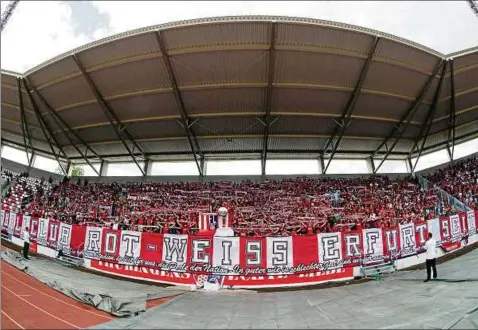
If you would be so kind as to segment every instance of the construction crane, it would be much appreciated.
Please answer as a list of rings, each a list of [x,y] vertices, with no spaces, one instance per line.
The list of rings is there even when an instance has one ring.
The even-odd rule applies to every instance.
[[[468,3],[473,11],[477,16],[478,18],[478,3],[474,0],[467,0]]]
[[[11,1],[6,8],[2,14],[1,19],[1,30],[2,32],[12,14],[14,10],[17,6],[19,2],[19,0],[15,0],[17,1]]]

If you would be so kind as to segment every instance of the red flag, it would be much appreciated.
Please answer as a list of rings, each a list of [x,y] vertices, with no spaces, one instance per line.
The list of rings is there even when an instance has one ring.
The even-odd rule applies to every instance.
[[[144,266],[154,267],[162,262],[163,235],[162,234],[147,232],[143,232],[141,238],[141,243],[140,258],[143,262]]]

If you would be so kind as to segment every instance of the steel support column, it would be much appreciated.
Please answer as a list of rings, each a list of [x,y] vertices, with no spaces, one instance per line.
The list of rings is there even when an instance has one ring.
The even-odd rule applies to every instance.
[[[375,39],[370,50],[369,49],[368,57],[361,71],[357,82],[356,83],[354,90],[350,96],[342,112],[342,114],[337,124],[336,125],[332,134],[326,143],[323,149],[323,156],[325,157],[328,149],[331,145],[334,139],[338,136],[337,140],[333,147],[332,151],[326,165],[322,170],[322,173],[325,174],[331,162],[337,151],[339,145],[344,135],[346,129],[349,125],[351,121],[351,116],[353,113],[357,100],[373,59],[376,49],[380,39],[379,37],[375,37]]]
[[[200,164],[200,160],[198,158],[198,154],[202,160],[203,156],[199,144],[195,135],[191,130],[190,126],[190,122],[178,85],[177,80],[174,73],[172,66],[171,61],[166,49],[161,31],[158,31],[154,34],[166,66],[169,78],[173,91],[174,96],[180,112],[182,124],[190,146],[193,156],[199,172],[200,176],[203,176],[203,171]]]
[[[74,148],[93,170],[98,174],[98,172],[90,162],[86,156],[78,147],[72,140],[68,134],[62,127],[60,124],[59,120],[54,114],[55,111],[53,109],[49,103],[43,97],[37,90],[36,92],[37,94],[44,104],[47,109],[48,112],[50,113],[56,124],[61,130],[61,131],[65,136],[70,144]],[[26,85],[26,81],[24,82],[28,89],[28,85]]]
[[[21,125],[25,150],[29,167],[31,167],[33,162],[33,155],[32,142],[28,125],[26,118],[26,114],[24,106],[22,93],[21,90],[21,79],[17,77],[17,86],[18,90],[19,104],[21,115]],[[28,153],[28,147],[29,147],[31,151],[31,155],[29,158]],[[27,137],[28,139],[28,146],[27,143]]]
[[[52,145],[51,140],[53,140],[56,146],[59,150],[64,156],[67,160],[68,163],[70,160],[59,144],[56,138],[52,133],[52,130],[48,126],[45,120],[40,112],[35,100],[34,100],[28,87],[26,84],[25,80],[23,80],[24,88],[25,86],[30,101],[31,103],[37,119],[40,123],[40,127],[54,156],[65,176],[69,176],[68,175]]]
[[[403,135],[403,134],[409,125],[422,102],[429,89],[431,84],[438,73],[444,62],[442,59],[437,65],[415,100],[410,106],[400,120],[394,127],[391,132],[380,144],[373,153],[371,157],[374,158],[383,146],[387,144],[391,139],[395,137],[395,139],[391,147],[387,149],[386,153],[383,157],[381,161],[377,167],[376,165],[375,173],[378,171],[384,162],[392,152],[394,148]]]
[[[439,98],[447,66],[447,61],[443,65],[442,73],[434,96],[433,102],[428,112],[427,117],[423,124],[427,124],[424,134],[421,128],[418,140],[416,140],[415,145],[418,145],[419,139],[421,134],[422,141],[417,158],[414,165],[413,164],[412,172],[414,172],[423,151],[423,149],[428,138],[432,123],[435,116]],[[414,151],[413,147],[408,158],[411,158]]]
[[[123,125],[118,117],[111,107],[107,104],[92,80],[79,60],[76,55],[72,55],[74,60],[88,84],[98,103],[114,130],[116,134],[121,141],[123,145],[127,151],[129,155],[133,160],[136,165],[140,170],[144,177],[145,173],[142,167],[139,163],[128,145],[121,135],[121,133],[117,126],[120,126],[121,130],[125,134],[128,139],[133,145],[136,150],[142,154],[143,160],[145,157],[144,152],[137,142],[133,138],[125,126]]]
[[[275,72],[276,52],[275,48],[277,24],[275,23],[271,23],[270,28],[271,28],[270,39],[269,57],[268,76],[268,84],[266,93],[265,104],[265,113],[264,122],[265,126],[263,140],[261,158],[261,171],[262,175],[266,175],[266,163],[267,159],[268,143],[270,127],[270,114],[272,105],[273,85],[275,77]]]
[[[50,113],[54,117],[61,122],[61,123],[68,131],[70,133],[84,145],[87,150],[88,150],[99,159],[101,160],[101,156],[96,153],[84,140],[81,136],[73,130],[69,124],[65,122],[63,118],[57,113],[45,99],[41,93],[25,78],[32,90],[37,94],[40,99],[45,105]]]
[[[451,97],[450,111],[449,120],[449,126],[447,146],[450,154],[451,160],[455,159],[454,158],[455,137],[456,123],[456,105],[455,94],[454,71],[454,63],[453,58],[450,62],[450,75]],[[451,151],[450,148],[450,139],[451,141]]]

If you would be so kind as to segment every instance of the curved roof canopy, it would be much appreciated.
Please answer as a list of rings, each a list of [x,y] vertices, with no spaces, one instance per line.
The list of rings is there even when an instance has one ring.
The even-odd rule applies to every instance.
[[[2,143],[15,145],[72,162],[91,162],[102,159],[142,161],[146,159],[194,160],[199,164],[203,158],[254,158],[264,160],[274,158],[325,158],[325,166],[331,158],[346,158],[403,159],[446,147],[451,151],[455,142],[470,139],[478,135],[478,48],[445,55],[412,42],[373,30],[339,23],[300,18],[252,16],[199,19],[144,28],[104,39],[61,55],[23,74],[2,71]]]

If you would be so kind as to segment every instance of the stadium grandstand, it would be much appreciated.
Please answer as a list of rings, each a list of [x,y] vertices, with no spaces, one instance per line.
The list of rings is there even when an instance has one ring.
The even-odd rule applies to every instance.
[[[391,35],[355,26],[312,19],[256,16],[200,19],[144,28],[107,38],[61,55],[22,74],[2,71],[2,156],[31,167],[61,174],[86,175],[89,180],[137,181],[133,176],[145,176],[141,181],[169,181],[186,180],[196,182],[170,186],[152,183],[138,187],[130,183],[123,187],[131,196],[146,195],[128,204],[117,202],[123,194],[115,185],[101,184],[83,191],[73,181],[63,192],[67,199],[46,197],[29,206],[39,217],[63,204],[57,216],[67,219],[73,214],[84,221],[98,221],[100,207],[112,207],[115,211],[108,213],[130,226],[160,224],[160,228],[196,229],[200,211],[216,211],[222,202],[232,202],[237,209],[234,225],[240,235],[259,235],[308,233],[333,230],[325,220],[338,214],[334,207],[340,207],[341,223],[353,229],[372,217],[415,221],[436,214],[437,202],[410,179],[394,182],[389,177],[378,177],[323,181],[319,175],[396,173],[407,174],[472,154],[477,151],[478,119],[478,52],[477,48],[446,55]],[[470,207],[476,203],[476,162],[472,159],[467,163],[475,172],[466,177],[472,190],[456,184],[461,178],[448,179],[445,168],[430,178]],[[252,181],[239,183],[243,178],[277,179],[286,174],[313,176],[309,179],[274,181],[259,185]],[[144,216],[131,217],[131,211],[147,211]],[[404,197],[401,192],[408,189],[412,196]],[[97,197],[92,211],[91,194]]]
[[[99,40],[56,57],[24,73],[1,71],[2,237],[13,245],[22,245],[25,231],[32,240],[33,251],[70,264],[122,277],[208,290],[289,287],[322,284],[332,281],[348,282],[358,277],[382,276],[426,262],[426,236],[432,232],[440,249],[438,258],[477,246],[478,213],[478,46],[448,55],[392,35],[362,27],[317,19],[268,16],[238,16],[197,19],[142,28]],[[354,308],[354,317],[361,314],[364,323],[391,327],[393,313],[406,315],[396,325],[449,328],[465,324],[461,320],[436,326],[429,325],[438,318],[451,322],[452,314],[476,314],[476,298],[463,297],[456,286],[475,293],[477,280],[468,280],[476,263],[466,262],[462,271],[447,267],[439,274],[456,280],[455,287],[439,284],[445,300],[414,284],[418,273],[406,272],[399,287],[386,282],[381,286],[354,286],[336,294],[343,297],[332,304],[333,290],[317,299],[316,292],[234,297],[190,295],[142,318],[148,295],[170,298],[190,289],[140,288],[116,283],[100,280],[44,260],[28,261],[10,252],[1,255],[10,264],[27,263],[24,271],[64,294],[90,305],[94,292],[104,300],[94,306],[116,316],[136,316],[115,321],[108,316],[111,327],[136,328],[153,326],[183,328],[251,327],[263,321],[262,327],[299,326],[361,327],[358,321],[343,312]],[[72,328],[86,328],[93,316],[64,321],[75,313],[47,314]],[[422,302],[426,321],[410,317]],[[21,323],[28,321],[11,302],[10,310]],[[386,312],[379,309],[392,304],[391,294],[400,303]],[[97,313],[96,325],[105,326],[105,316]],[[11,281],[3,290],[18,290]],[[222,319],[218,308],[231,317]],[[316,314],[315,304],[326,310]],[[18,299],[35,299],[21,293]],[[143,289],[147,298],[136,295]],[[433,297],[437,306],[429,306]],[[444,300],[451,305],[438,306]]]

